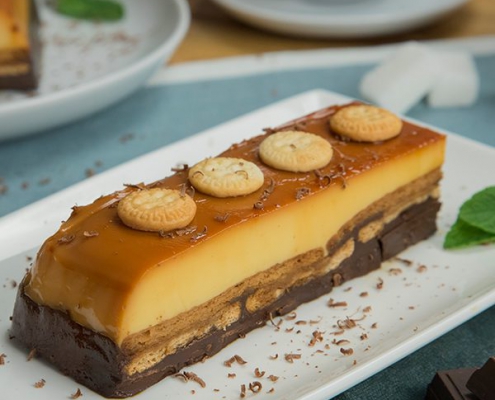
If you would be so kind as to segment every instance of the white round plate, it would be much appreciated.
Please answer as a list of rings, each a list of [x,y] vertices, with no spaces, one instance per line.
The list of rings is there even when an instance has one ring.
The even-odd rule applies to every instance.
[[[37,0],[41,22],[40,33],[43,47],[41,79],[38,90],[30,93],[11,91],[0,91],[0,140],[44,131],[89,115],[120,100],[141,86],[153,73],[168,60],[185,35],[190,24],[190,11],[186,0],[119,0],[125,6],[125,17],[119,22],[90,22],[72,19],[59,15],[47,6],[45,0]]]
[[[431,22],[441,17],[462,5],[468,0],[212,0],[234,16],[243,21],[256,27],[280,33],[296,36],[348,38],[362,38],[403,32]]]

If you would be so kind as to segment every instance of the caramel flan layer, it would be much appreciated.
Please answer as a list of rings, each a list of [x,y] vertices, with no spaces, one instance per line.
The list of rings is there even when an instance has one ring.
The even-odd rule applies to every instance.
[[[0,0],[0,89],[14,89],[24,90],[33,89],[37,86],[40,52],[40,45],[38,37],[38,31],[39,23],[37,13],[33,1],[29,0]]]
[[[161,234],[137,231],[125,226],[118,217],[115,206],[126,193],[140,188],[129,187],[122,191],[101,198],[91,205],[75,208],[73,214],[55,235],[44,243],[25,288],[26,294],[36,303],[67,312],[80,325],[103,334],[120,344],[128,337],[197,307],[250,277],[295,256],[319,248],[327,255],[327,241],[336,235],[345,224],[381,198],[440,167],[443,163],[445,137],[430,130],[405,122],[399,136],[386,142],[369,144],[344,141],[330,130],[328,120],[339,107],[331,107],[284,126],[317,134],[329,141],[335,150],[331,163],[320,170],[307,173],[285,172],[268,167],[259,160],[257,148],[267,133],[233,146],[221,155],[242,158],[257,164],[264,173],[266,183],[258,191],[242,197],[221,199],[195,192],[193,196],[199,209],[191,225],[197,228],[171,234]],[[189,187],[185,170],[149,186],[184,189]]]

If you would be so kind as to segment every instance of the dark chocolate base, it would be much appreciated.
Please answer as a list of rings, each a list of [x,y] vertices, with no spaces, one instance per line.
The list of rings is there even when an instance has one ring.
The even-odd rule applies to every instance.
[[[476,370],[473,368],[467,368],[465,369],[460,369],[437,372],[430,385],[428,386],[427,393],[425,400],[480,400],[467,389],[466,384],[470,376]]]
[[[387,224],[379,236],[363,244],[357,238],[360,226],[343,236],[339,244],[332,246],[331,251],[343,244],[352,236],[355,240],[355,247],[352,256],[342,262],[338,268],[321,277],[310,280],[299,286],[288,289],[283,295],[270,305],[254,313],[249,313],[244,304],[250,293],[246,293],[239,299],[234,299],[242,305],[241,317],[226,330],[216,330],[165,358],[147,371],[129,376],[123,372],[126,359],[126,355],[109,338],[74,323],[66,313],[36,304],[24,294],[21,284],[15,306],[11,333],[16,339],[30,350],[36,348],[36,353],[56,366],[65,374],[106,397],[122,398],[137,394],[167,376],[174,374],[184,367],[195,363],[215,354],[239,337],[254,329],[263,325],[272,317],[289,313],[301,304],[312,300],[331,291],[333,287],[351,279],[365,274],[380,267],[382,261],[394,256],[406,248],[432,235],[436,229],[436,215],[441,205],[436,199],[430,198],[424,202],[411,207],[403,212],[393,221]]]
[[[490,357],[487,361],[480,369],[476,369],[468,381],[466,386],[480,399],[478,400],[495,400],[495,357]]]

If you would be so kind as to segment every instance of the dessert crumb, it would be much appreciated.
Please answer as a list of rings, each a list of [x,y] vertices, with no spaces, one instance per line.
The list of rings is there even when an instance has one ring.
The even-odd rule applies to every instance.
[[[32,359],[36,357],[36,349],[34,348],[32,349],[31,349],[27,357],[27,361],[31,361]]]
[[[72,396],[68,397],[73,400],[76,399],[77,399],[83,396],[82,392],[81,391],[79,387],[76,392],[70,395]]]
[[[40,380],[34,383],[34,387],[38,389],[39,388],[43,388],[45,385],[46,381],[44,379],[40,379]]]

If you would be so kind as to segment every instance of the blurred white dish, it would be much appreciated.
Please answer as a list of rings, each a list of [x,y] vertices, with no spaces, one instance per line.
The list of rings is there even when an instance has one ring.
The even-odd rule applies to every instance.
[[[297,36],[320,37],[353,38],[362,38],[402,32],[427,24],[441,17],[464,4],[467,0],[366,0],[212,0],[242,21],[257,27],[280,33]]]
[[[138,88],[162,65],[168,60],[187,32],[190,20],[190,11],[186,0],[120,0],[125,8],[125,19],[115,23],[97,23],[71,19],[57,14],[47,6],[45,0],[37,0],[42,26],[40,33],[43,45],[42,74],[38,91],[31,93],[0,91],[0,140],[44,131],[89,115],[120,100]]]

